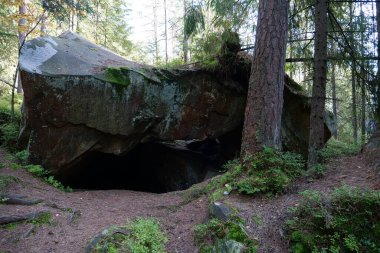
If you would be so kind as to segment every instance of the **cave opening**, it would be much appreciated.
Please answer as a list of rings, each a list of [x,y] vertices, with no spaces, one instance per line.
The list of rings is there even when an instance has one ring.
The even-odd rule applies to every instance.
[[[96,151],[89,152],[78,162],[70,170],[64,177],[59,178],[63,184],[67,185],[76,190],[105,190],[118,189],[157,193],[163,193],[173,191],[184,190],[190,187],[194,184],[201,182],[219,174],[223,171],[223,165],[229,160],[235,157],[240,147],[240,141],[239,130],[237,135],[233,132],[225,135],[217,139],[207,139],[203,141],[195,141],[170,143],[160,142],[152,142],[138,145],[124,156],[103,153]]]

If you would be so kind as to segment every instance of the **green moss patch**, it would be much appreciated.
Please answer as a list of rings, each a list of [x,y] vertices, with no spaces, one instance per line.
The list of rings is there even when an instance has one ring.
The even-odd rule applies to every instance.
[[[121,85],[127,87],[129,86],[131,82],[130,79],[129,74],[129,70],[125,68],[120,67],[118,68],[108,67],[110,68],[106,68],[104,72],[104,76],[106,81],[111,83]]]

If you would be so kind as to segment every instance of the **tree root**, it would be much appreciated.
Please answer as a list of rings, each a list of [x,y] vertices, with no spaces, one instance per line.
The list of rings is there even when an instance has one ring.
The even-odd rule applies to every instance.
[[[12,195],[6,194],[4,195],[0,195],[1,203],[5,204],[22,205],[34,205],[43,202],[43,200],[39,199],[26,199],[26,196],[18,195]]]
[[[23,221],[34,220],[39,217],[47,214],[51,212],[44,211],[40,211],[38,212],[34,212],[22,215],[8,215],[0,216],[0,225],[3,225],[11,223]]]

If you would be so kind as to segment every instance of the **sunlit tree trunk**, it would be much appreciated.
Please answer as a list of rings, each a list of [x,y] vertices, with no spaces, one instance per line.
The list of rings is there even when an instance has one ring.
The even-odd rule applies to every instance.
[[[314,57],[314,66],[313,83],[311,104],[310,125],[310,132],[308,154],[308,166],[311,167],[315,165],[318,161],[317,153],[324,145],[324,119],[325,103],[327,67],[327,0],[317,0],[315,10],[315,34]]]
[[[47,34],[47,28],[46,24],[47,18],[47,11],[45,10],[42,15],[41,18],[40,36],[46,36]]]
[[[167,23],[167,9],[166,0],[164,0],[164,19],[165,25],[164,23],[165,31],[165,62],[167,65],[168,61],[168,40]]]
[[[281,119],[283,103],[283,95],[285,71],[286,46],[288,22],[288,14],[289,4],[287,0],[261,0],[259,3],[259,13],[256,37],[256,47],[253,60],[249,85],[245,114],[241,152],[242,159],[247,155],[252,155],[256,152],[261,150],[264,146],[277,148],[281,148]]]
[[[158,5],[157,1],[154,1],[153,10],[153,14],[154,32],[154,45],[155,59],[155,63],[157,64],[159,60],[159,56],[158,39],[158,27],[157,10]]]
[[[29,0],[23,0],[20,2],[19,9],[19,13],[20,17],[18,25],[18,32],[19,46],[20,48],[22,44],[26,37],[27,31],[27,22],[26,17]],[[20,76],[17,73],[17,93],[22,93],[22,85]]]
[[[100,0],[97,0],[96,3],[96,12],[95,16],[96,14],[95,27],[95,39],[97,45],[99,42],[99,14],[100,16],[99,10]]]
[[[189,46],[189,39],[184,30],[183,46],[184,62],[187,63],[190,61]],[[186,11],[187,5],[186,0],[183,0],[184,12],[184,20],[185,18]]]

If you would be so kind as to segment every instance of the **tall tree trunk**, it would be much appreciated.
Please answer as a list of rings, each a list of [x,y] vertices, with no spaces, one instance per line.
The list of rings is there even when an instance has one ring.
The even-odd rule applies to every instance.
[[[97,45],[99,42],[99,14],[100,16],[99,11],[100,0],[99,0],[97,1],[96,2],[96,13],[95,28],[95,39]]]
[[[333,133],[334,138],[337,139],[338,139],[338,117],[337,104],[336,87],[335,68],[335,62],[332,62],[331,80],[332,88],[332,95],[333,111],[334,119],[336,127],[335,131]]]
[[[360,73],[361,79],[361,144],[364,145],[366,140],[366,99],[365,90],[366,80],[364,72],[364,69],[361,69],[361,75]]]
[[[189,48],[189,39],[184,30],[183,46],[184,62],[187,63],[190,61]],[[183,0],[184,11],[184,15],[183,16],[185,21],[186,9],[187,11],[187,5],[186,0]]]
[[[357,142],[357,134],[358,130],[357,123],[357,111],[356,92],[356,64],[355,59],[353,59],[351,69],[351,77],[352,99],[352,120],[353,134],[353,138],[355,145]]]
[[[21,46],[26,37],[27,31],[26,23],[27,23],[25,16],[26,17],[29,0],[22,0],[20,3],[19,9],[19,13],[20,17],[18,25],[18,30],[19,34],[18,35],[19,43],[19,47]],[[20,76],[17,73],[17,93],[22,93],[22,85]],[[15,72],[19,73],[18,71]]]
[[[104,36],[103,45],[105,47],[107,47],[107,32],[108,16],[108,7],[106,4],[105,9],[105,22],[103,22],[103,28],[104,34],[103,38]]]
[[[352,98],[352,120],[353,136],[354,142],[356,145],[357,141],[357,134],[358,130],[357,123],[357,112],[356,91],[356,59],[354,58],[352,59],[351,72],[351,78]],[[350,6],[350,30],[354,31],[353,18],[353,3],[351,3]],[[354,36],[353,32],[351,32],[350,35],[350,43],[352,48],[356,48],[354,46]],[[351,52],[354,54],[355,56],[355,52]]]
[[[168,41],[167,24],[167,9],[166,0],[164,0],[164,17],[165,25],[164,23],[165,31],[165,62],[167,65],[168,61]]]
[[[154,40],[155,58],[155,64],[157,64],[159,60],[159,56],[158,39],[158,27],[157,10],[158,5],[157,1],[154,1],[153,12],[154,31]]]
[[[378,38],[377,51],[378,60],[377,65],[378,68],[377,73],[377,105],[375,114],[376,122],[376,126],[378,131],[380,131],[380,36],[378,35],[377,38]],[[376,14],[377,28],[378,34],[380,33],[380,3],[378,0],[376,3]]]
[[[46,36],[47,34],[47,28],[46,24],[47,16],[47,10],[44,10],[44,11],[41,17],[41,23],[40,32],[40,36]]]
[[[364,145],[366,140],[366,100],[365,89],[367,82],[366,83],[366,78],[364,66],[365,66],[365,63],[362,59],[361,64],[360,72],[361,86],[361,144]],[[364,55],[364,28],[365,30],[364,23],[364,18],[363,5],[364,4],[360,3],[360,31],[361,29],[360,38],[360,49],[361,57],[365,56]]]
[[[315,10],[315,35],[314,58],[314,65],[313,84],[311,104],[310,125],[310,132],[308,154],[308,164],[309,168],[313,166],[318,162],[317,151],[324,147],[324,122],[325,100],[326,89],[327,61],[327,0],[317,0]]]
[[[281,148],[281,119],[283,103],[283,96],[285,69],[288,12],[289,4],[287,0],[261,0],[259,3],[259,14],[256,37],[256,47],[253,60],[249,85],[243,132],[241,152],[242,159],[247,155],[252,155],[256,152],[261,150],[264,146],[277,148]]]

